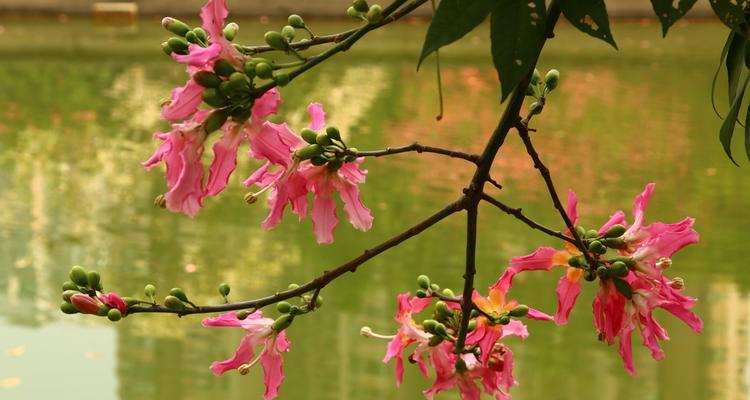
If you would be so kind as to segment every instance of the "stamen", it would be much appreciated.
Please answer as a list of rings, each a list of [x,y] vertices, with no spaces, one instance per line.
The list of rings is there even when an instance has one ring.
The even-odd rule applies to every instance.
[[[260,196],[273,187],[275,184],[291,175],[291,173],[295,171],[301,162],[295,158],[293,164],[288,168],[280,176],[273,180],[273,181],[256,192],[249,192],[244,196],[244,200],[249,204],[254,204]]]
[[[244,364],[237,368],[238,372],[242,375],[247,375],[252,367],[259,361],[264,352],[266,347],[264,346],[261,350],[256,358],[251,361],[250,363]]]
[[[397,335],[386,335],[378,334],[374,333],[370,327],[366,326],[365,326],[360,329],[360,334],[365,337],[372,337],[380,339],[390,340],[394,339]]]
[[[683,278],[677,277],[668,282],[669,286],[673,288],[673,289],[680,290],[684,289],[685,285]]]
[[[672,260],[671,259],[666,257],[663,257],[659,259],[656,264],[656,267],[660,268],[665,269],[669,268],[672,264]]]

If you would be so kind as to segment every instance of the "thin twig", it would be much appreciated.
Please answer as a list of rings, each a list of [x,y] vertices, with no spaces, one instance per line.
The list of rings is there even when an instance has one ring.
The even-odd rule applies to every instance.
[[[498,189],[502,190],[503,189],[502,185],[491,177],[487,177],[487,182],[494,186]]]
[[[560,231],[556,231],[538,223],[522,213],[522,208],[513,208],[490,196],[485,193],[482,193],[482,200],[483,200],[495,206],[506,213],[513,216],[532,228],[543,232],[554,237],[571,243],[575,245],[576,244],[575,240],[565,235]]]
[[[479,164],[479,157],[478,155],[431,146],[426,146],[415,142],[414,144],[398,147],[389,147],[383,150],[369,151],[345,152],[348,154],[364,157],[378,157],[403,153],[409,152],[426,153],[434,153],[444,155],[450,157],[463,159],[471,162],[475,164]]]

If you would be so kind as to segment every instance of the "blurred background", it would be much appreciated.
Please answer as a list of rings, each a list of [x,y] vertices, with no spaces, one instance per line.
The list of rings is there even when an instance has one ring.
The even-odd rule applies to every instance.
[[[159,119],[159,100],[187,78],[182,67],[163,54],[159,44],[169,36],[158,24],[162,14],[192,15],[186,21],[195,25],[201,1],[140,0],[137,13],[132,6],[94,6],[92,1],[0,1],[0,23],[0,399],[97,399],[101,400],[261,398],[261,369],[216,378],[207,371],[210,362],[230,357],[242,335],[239,331],[201,328],[200,317],[138,315],[114,324],[97,318],[61,315],[60,285],[74,263],[101,271],[105,288],[127,296],[139,296],[145,283],[155,283],[162,297],[173,286],[181,286],[199,303],[219,302],[218,283],[230,282],[234,300],[261,296],[307,280],[418,221],[457,197],[472,171],[464,162],[425,155],[368,159],[364,165],[370,172],[362,196],[375,215],[375,227],[366,235],[341,222],[333,246],[317,246],[308,220],[300,224],[290,216],[272,232],[259,227],[268,210],[261,201],[251,207],[243,203],[241,181],[259,165],[243,156],[228,189],[193,219],[153,207],[153,198],[166,190],[162,168],[146,173],[139,164],[158,146],[151,134],[166,127]],[[666,361],[653,361],[634,336],[638,378],[629,377],[614,349],[597,341],[590,310],[594,287],[586,287],[568,326],[558,328],[530,321],[531,338],[507,341],[517,356],[514,398],[528,400],[632,399],[737,400],[750,398],[750,282],[745,257],[750,195],[747,165],[736,169],[725,157],[716,138],[720,121],[710,109],[710,85],[728,29],[705,19],[706,1],[662,39],[658,21],[639,17],[650,13],[648,1],[609,1],[619,52],[563,23],[541,57],[540,70],[561,69],[561,88],[552,94],[543,115],[535,121],[537,145],[561,189],[575,188],[580,198],[581,224],[596,227],[617,209],[630,210],[632,200],[649,181],[658,183],[646,218],[673,223],[687,215],[695,217],[702,241],[678,253],[668,274],[686,279],[686,293],[701,299],[696,309],[707,325],[703,334],[697,336],[666,312],[657,314],[673,338],[664,344]],[[438,102],[432,60],[419,73],[414,69],[426,27],[424,19],[410,19],[374,32],[350,51],[308,73],[284,89],[280,117],[297,129],[307,125],[306,105],[314,100],[325,104],[330,123],[339,127],[353,145],[363,150],[419,142],[479,152],[499,116],[498,83],[489,56],[486,26],[442,52],[446,115],[440,123],[435,120]],[[293,350],[285,358],[286,381],[281,399],[415,399],[431,383],[409,368],[402,388],[395,388],[393,365],[381,364],[386,342],[359,337],[363,324],[384,335],[395,331],[396,294],[416,289],[415,276],[426,272],[443,287],[461,287],[464,221],[457,215],[337,281],[323,292],[327,304],[314,315],[298,319],[289,332]],[[313,30],[323,35],[351,28],[355,21],[316,17],[344,16],[347,1],[230,1],[231,18],[242,25],[237,42],[257,44],[266,30],[281,28],[290,9],[301,13]],[[481,207],[478,287],[494,283],[512,256],[526,254],[543,245],[561,245],[491,208]],[[497,196],[550,226],[560,226],[543,186],[518,139],[511,134],[492,173],[505,187]],[[511,296],[550,313],[555,309],[554,285],[561,271],[520,276]],[[439,399],[458,398],[452,391]]]

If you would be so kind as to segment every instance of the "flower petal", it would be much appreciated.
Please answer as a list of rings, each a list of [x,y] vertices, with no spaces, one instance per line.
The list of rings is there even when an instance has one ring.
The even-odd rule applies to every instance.
[[[321,129],[325,126],[325,113],[321,104],[319,103],[312,103],[308,106],[307,110],[311,118],[311,122],[309,126],[311,130],[317,131]]]
[[[253,349],[254,341],[251,335],[245,335],[242,339],[233,356],[226,360],[213,362],[210,367],[210,370],[216,375],[220,375],[228,371],[237,369],[242,365],[247,363],[254,357],[254,353]]]
[[[189,79],[183,87],[176,88],[172,91],[170,103],[162,108],[161,116],[168,121],[176,121],[184,119],[190,116],[196,112],[202,100],[201,98],[204,88],[192,79]]]
[[[564,325],[568,323],[568,318],[577,298],[581,291],[581,286],[579,280],[583,270],[572,268],[568,268],[566,274],[559,279],[556,291],[558,300],[558,305],[555,317],[555,323],[558,325]]]

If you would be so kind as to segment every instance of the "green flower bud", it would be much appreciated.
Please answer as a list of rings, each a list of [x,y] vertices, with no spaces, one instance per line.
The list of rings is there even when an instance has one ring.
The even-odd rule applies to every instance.
[[[323,304],[323,296],[322,296],[319,294],[316,299],[315,306],[316,308],[320,308]]]
[[[116,322],[122,319],[122,314],[119,309],[113,308],[108,311],[107,316],[108,319],[113,322]]]
[[[273,70],[271,66],[267,63],[263,62],[261,63],[257,63],[255,66],[255,71],[257,76],[263,79],[268,79],[272,78],[273,74]]]
[[[296,14],[293,14],[288,17],[288,24],[293,27],[296,28],[305,28],[306,26],[303,20],[300,16]]]
[[[342,160],[337,159],[333,159],[328,162],[328,168],[330,172],[335,172],[339,169],[340,169],[343,164]]]
[[[185,309],[185,305],[178,297],[171,295],[170,296],[166,296],[164,300],[164,305],[171,310],[180,311]]]
[[[237,319],[242,320],[244,320],[250,315],[250,311],[248,310],[241,310],[236,313],[236,315]]]
[[[326,132],[321,132],[316,135],[316,143],[321,146],[326,146],[332,144],[332,143],[328,136]]]
[[[188,41],[181,37],[172,37],[167,40],[167,42],[170,48],[173,52],[180,54],[187,54],[189,44]]]
[[[626,245],[625,241],[621,238],[606,238],[602,240],[602,243],[606,246],[610,248],[619,249],[626,247]]]
[[[197,36],[193,31],[189,31],[185,36],[185,39],[190,43],[194,44],[198,44],[200,43],[200,39]]]
[[[584,274],[584,278],[585,280],[590,282],[595,280],[596,278],[596,274],[594,271],[590,270],[586,270],[586,271]]]
[[[214,72],[221,76],[228,77],[236,71],[235,67],[228,61],[224,59],[218,59],[214,64]]]
[[[532,75],[531,80],[531,84],[536,85],[540,83],[541,79],[541,75],[539,70],[535,68]]]
[[[295,35],[295,29],[293,26],[287,25],[283,27],[281,31],[281,35],[289,42],[293,40]]]
[[[598,275],[600,279],[605,279],[609,278],[610,274],[610,272],[608,268],[604,266],[600,266],[596,269],[597,275]]]
[[[592,239],[596,238],[599,236],[598,231],[592,229],[587,231],[586,230],[585,238]]]
[[[62,290],[64,291],[69,290],[73,290],[78,291],[78,285],[71,281],[65,281],[62,286]]]
[[[276,304],[276,308],[279,313],[286,314],[290,312],[292,305],[286,301],[282,301]]]
[[[415,296],[419,298],[425,298],[427,297],[427,293],[423,290],[420,289],[415,292]]]
[[[65,290],[62,294],[63,301],[70,302],[71,295],[72,296],[80,293],[78,290]]]
[[[233,41],[235,37],[239,30],[239,26],[236,22],[231,22],[224,27],[223,32],[223,36],[229,41]]]
[[[311,129],[307,128],[303,128],[300,133],[301,137],[308,143],[312,144],[316,144],[317,133]]]
[[[301,312],[301,308],[295,305],[292,305],[289,311],[289,314],[292,315],[299,315]]]
[[[543,106],[538,102],[533,102],[530,107],[529,110],[532,115],[537,115],[541,113],[543,109]]]
[[[590,243],[588,248],[592,253],[597,254],[604,254],[607,252],[607,248],[599,241],[595,240]]]
[[[433,283],[433,284],[430,285],[430,290],[433,292],[438,292],[440,289],[439,285]]]
[[[173,296],[184,302],[188,302],[188,298],[186,294],[183,289],[175,287],[170,290],[169,293],[170,296]]]
[[[75,314],[79,312],[72,304],[66,301],[61,303],[60,308],[61,311],[66,314]]]
[[[170,17],[163,18],[161,23],[163,28],[179,36],[184,37],[190,30],[189,26],[183,22],[174,18]]]
[[[98,289],[100,285],[101,277],[99,273],[95,271],[89,271],[88,273],[87,271],[87,276],[88,284],[91,288]]]
[[[627,265],[623,262],[622,261],[619,261],[612,263],[610,269],[610,273],[614,276],[618,277],[622,277],[626,276],[629,272]]]
[[[606,238],[618,238],[620,237],[626,232],[627,228],[621,224],[617,224],[612,226],[605,232],[603,236]]]
[[[519,305],[510,311],[509,314],[512,317],[521,318],[519,317],[524,317],[528,314],[529,310],[529,307],[525,305]]]
[[[429,346],[434,347],[438,345],[444,341],[444,338],[441,336],[433,336],[429,339],[428,344]]]
[[[320,156],[316,156],[312,158],[311,157],[310,161],[312,165],[317,166],[321,166],[325,165],[328,161],[328,160]]]
[[[453,317],[453,311],[452,311],[448,308],[446,303],[442,301],[438,301],[435,306],[435,311],[442,317],[447,319]]]
[[[107,316],[111,308],[103,304],[101,304],[96,314],[98,316]]]
[[[371,6],[368,11],[366,15],[368,22],[373,23],[377,23],[381,21],[382,19],[382,8],[380,5],[374,4],[376,5]]]
[[[244,94],[249,92],[251,82],[247,75],[241,72],[235,72],[230,75],[228,82],[228,87],[231,92],[239,95]]]
[[[265,42],[271,47],[277,50],[286,50],[288,46],[287,41],[282,34],[276,31],[268,31],[264,36]]]
[[[161,43],[161,48],[166,55],[171,56],[172,52],[172,50],[167,41]]]
[[[580,238],[585,238],[587,230],[583,227],[579,225],[580,226],[576,226],[575,229],[576,232]]]
[[[480,312],[475,309],[472,309],[470,313],[470,318],[476,318],[480,316],[481,315]]]
[[[227,120],[228,116],[224,111],[220,110],[215,110],[205,119],[204,123],[204,127],[205,131],[209,134],[221,128]],[[209,90],[214,90],[212,89],[206,89]]]
[[[429,290],[431,282],[429,277],[425,275],[419,275],[417,278],[417,283],[419,287],[425,290]]]
[[[88,286],[88,279],[86,270],[82,267],[78,265],[71,267],[69,275],[71,281],[80,286]]]
[[[468,371],[468,366],[467,366],[465,361],[461,358],[457,358],[455,362],[455,370],[462,374]]]
[[[156,289],[154,285],[152,284],[147,284],[144,288],[144,293],[147,297],[152,298],[155,296]]]
[[[282,87],[286,86],[290,81],[291,79],[289,75],[284,73],[279,73],[274,76],[274,81],[276,82],[277,86]]]
[[[366,1],[367,0],[354,0],[353,3],[353,7],[354,7],[356,11],[363,12],[367,12],[370,8]]]
[[[141,303],[141,301],[135,298],[129,297],[124,297],[122,298],[128,306],[133,306]]]
[[[424,331],[429,333],[433,333],[435,332],[435,328],[438,324],[437,320],[431,319],[427,319],[422,322],[422,327]]]
[[[221,83],[222,83],[222,79],[217,75],[209,71],[197,71],[193,76],[193,80],[200,85],[206,88],[218,88]]]
[[[626,281],[618,278],[614,278],[613,281],[615,287],[622,295],[628,299],[632,299],[633,289],[631,285]]]
[[[230,292],[231,289],[229,284],[225,283],[221,283],[218,288],[219,293],[224,297],[228,296]]]
[[[208,39],[206,31],[202,28],[201,27],[197,27],[192,30],[199,39],[203,42],[207,42],[207,38]]]
[[[236,97],[238,94],[237,92],[228,80],[221,82],[218,88],[218,94],[226,98],[232,97]]]
[[[536,95],[536,89],[535,85],[531,84],[527,87],[526,92],[526,96],[532,96]]]
[[[307,160],[311,158],[322,154],[323,152],[322,147],[316,144],[312,144],[308,146],[301,149],[296,150],[294,156],[301,160]]]
[[[361,19],[363,14],[362,12],[356,10],[355,7],[352,6],[347,9],[347,14],[351,17],[355,19]]]
[[[333,139],[334,140],[341,141],[341,137],[340,132],[335,126],[330,126],[326,128],[326,132],[329,138]]]
[[[276,319],[272,325],[272,329],[276,332],[280,332],[284,330],[290,326],[293,321],[294,317],[293,316],[289,314],[285,314]]]
[[[506,325],[510,323],[511,321],[511,317],[507,315],[503,315],[505,316],[502,316],[497,320],[499,324],[504,325]]]
[[[546,86],[550,91],[555,89],[558,85],[560,77],[560,74],[558,70],[554,69],[552,69],[546,74],[545,78],[545,82]]]
[[[434,334],[444,337],[448,337],[449,333],[446,326],[445,325],[441,323],[437,323],[437,324],[434,329]]]
[[[248,120],[250,118],[251,114],[251,109],[249,108],[245,108],[241,107],[239,108],[235,108],[230,114],[234,121],[239,122],[244,122]]]
[[[578,268],[584,266],[585,262],[586,261],[582,258],[584,257],[577,256],[573,256],[568,259],[568,264],[569,266]]]
[[[470,332],[476,329],[477,322],[475,321],[477,320],[470,320],[467,327],[467,331]]]
[[[449,288],[445,288],[444,290],[443,288],[442,294],[447,297],[455,297],[455,295],[453,291]]]
[[[292,284],[289,284],[287,289],[290,290],[294,290],[300,287],[301,286],[295,283],[290,283]]]

